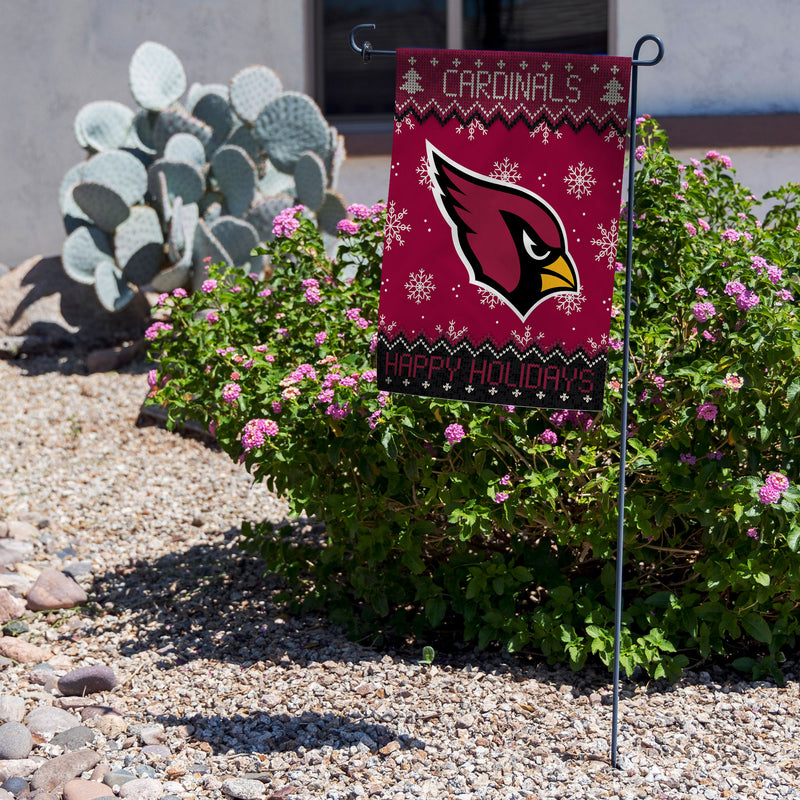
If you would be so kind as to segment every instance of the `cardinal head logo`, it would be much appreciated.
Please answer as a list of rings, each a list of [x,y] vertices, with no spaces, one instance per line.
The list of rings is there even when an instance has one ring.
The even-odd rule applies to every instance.
[[[440,212],[451,228],[455,249],[470,274],[470,282],[494,292],[524,320],[536,306],[552,295],[562,293],[577,293],[580,289],[577,271],[568,250],[563,223],[550,205],[530,190],[473,171],[451,160],[430,143],[426,143],[433,192]]]

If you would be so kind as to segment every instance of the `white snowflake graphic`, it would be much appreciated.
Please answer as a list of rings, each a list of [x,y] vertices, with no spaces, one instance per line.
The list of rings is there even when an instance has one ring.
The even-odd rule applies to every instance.
[[[434,184],[431,165],[426,156],[421,156],[419,165],[416,169],[416,171],[419,176],[419,184],[423,186],[427,189],[432,189]]]
[[[415,126],[413,120],[410,116],[406,116],[404,120],[395,120],[395,133],[398,134],[402,133],[403,129],[403,125],[404,123],[409,130],[413,130]]]
[[[393,321],[387,325],[385,315],[380,315],[379,324],[379,329],[391,333],[396,326],[397,322]]]
[[[564,181],[568,186],[568,194],[574,194],[578,200],[583,196],[587,196],[591,195],[593,185],[596,184],[596,180],[593,176],[593,168],[590,166],[585,166],[582,161],[576,166],[574,165],[569,167],[567,176],[565,176]]]
[[[489,173],[489,177],[509,183],[515,183],[519,181],[522,176],[518,169],[519,164],[515,162],[513,164],[507,156],[501,162],[495,161],[493,171]]]
[[[625,137],[620,135],[612,128],[608,132],[604,139],[605,142],[609,142],[616,137],[616,141],[617,149],[623,149],[625,141]]]
[[[478,290],[481,304],[487,304],[491,310],[502,301],[497,294],[490,290],[485,288],[479,288]]]
[[[402,221],[408,210],[404,209],[398,213],[395,210],[394,201],[390,201],[387,208],[385,226],[385,246],[386,250],[390,249],[393,241],[395,241],[401,246],[405,243],[402,234],[410,231],[412,226]]]
[[[415,301],[418,306],[421,302],[430,300],[431,295],[436,287],[433,279],[433,275],[425,272],[421,267],[416,273],[413,272],[409,274],[409,279],[405,286],[408,291],[408,299]]]
[[[461,337],[468,331],[468,327],[466,326],[457,331],[455,327],[455,321],[451,320],[449,323],[449,327],[447,331],[444,331],[441,325],[437,325],[436,329],[438,333],[446,335],[450,340],[453,343]]]
[[[613,219],[607,231],[602,223],[598,224],[599,237],[591,239],[592,244],[600,248],[599,252],[595,257],[595,261],[600,261],[605,258],[609,269],[614,270],[618,236],[617,225],[617,221]]]
[[[573,292],[565,293],[558,296],[557,301],[557,308],[562,311],[567,315],[570,315],[574,312],[580,312],[582,305],[586,298],[581,289],[578,293]]]
[[[516,331],[512,331],[513,336],[522,348],[526,348],[533,342],[531,331],[531,329],[528,325],[525,329],[524,334],[520,334]]]
[[[468,133],[468,140],[472,141],[475,137],[475,133],[479,132],[484,135],[488,133],[485,127],[477,120],[473,120],[466,129]],[[461,125],[456,127],[456,133],[460,134],[465,130]]]
[[[541,134],[542,143],[545,145],[549,144],[549,138],[551,133],[553,133],[556,139],[562,139],[563,134],[560,130],[552,131],[543,121],[531,131],[530,136],[535,139],[537,134]]]

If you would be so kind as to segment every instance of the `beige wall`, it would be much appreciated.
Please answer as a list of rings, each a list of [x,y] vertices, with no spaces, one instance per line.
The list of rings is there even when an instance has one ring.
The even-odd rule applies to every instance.
[[[274,67],[290,90],[307,90],[303,0],[47,0],[0,0],[0,109],[0,183],[0,261],[12,267],[33,254],[58,254],[65,236],[57,204],[58,186],[66,170],[86,156],[75,141],[72,127],[75,114],[88,101],[111,99],[136,107],[128,88],[127,70],[131,55],[141,42],[152,39],[171,48],[182,60],[189,82],[226,82],[241,68],[258,63]]]

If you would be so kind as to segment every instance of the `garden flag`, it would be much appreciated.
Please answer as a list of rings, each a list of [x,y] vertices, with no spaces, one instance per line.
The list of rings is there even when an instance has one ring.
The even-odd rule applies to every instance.
[[[397,51],[396,107],[379,310],[378,384],[384,390],[441,398],[523,406],[600,410],[605,382],[627,122],[631,58],[582,55],[418,49]]]

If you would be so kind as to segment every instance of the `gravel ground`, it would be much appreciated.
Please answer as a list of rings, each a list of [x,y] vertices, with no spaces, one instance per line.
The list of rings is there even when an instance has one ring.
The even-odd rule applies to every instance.
[[[21,637],[50,651],[56,676],[88,664],[112,667],[120,683],[91,702],[114,707],[122,720],[117,727],[86,721],[102,765],[148,775],[148,797],[219,798],[228,796],[278,798],[553,798],[800,798],[799,666],[788,664],[786,687],[749,682],[719,668],[697,668],[675,686],[635,683],[623,685],[619,743],[621,770],[608,765],[611,713],[608,676],[589,670],[579,673],[500,653],[438,653],[433,667],[417,663],[422,644],[408,652],[383,652],[353,643],[321,617],[289,617],[273,600],[277,586],[256,560],[236,548],[240,520],[283,519],[287,508],[224,455],[198,440],[135,424],[146,390],[146,365],[140,361],[118,372],[88,374],[79,355],[0,362],[0,520],[25,520],[39,528],[26,561],[8,568],[30,582],[44,567],[71,568],[91,599],[83,607],[26,616],[30,630]],[[27,710],[69,704],[35,666],[5,661],[0,670],[0,695],[24,698]],[[34,738],[31,760],[53,759],[63,751],[43,735]]]

